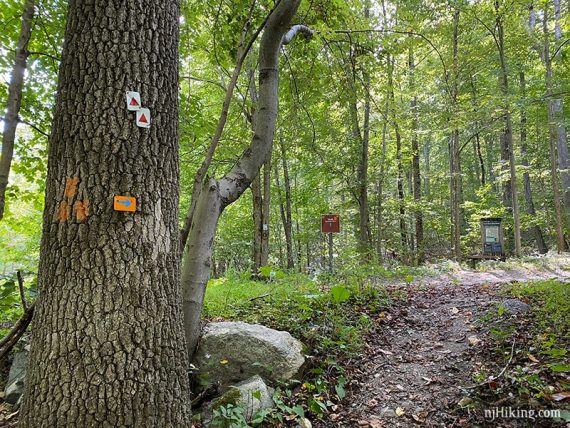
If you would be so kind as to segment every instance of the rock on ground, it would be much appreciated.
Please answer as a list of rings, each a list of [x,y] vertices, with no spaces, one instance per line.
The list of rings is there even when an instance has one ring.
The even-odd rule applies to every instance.
[[[213,417],[213,412],[221,407],[230,404],[235,405],[242,408],[245,419],[250,422],[259,411],[265,409],[271,409],[274,405],[271,397],[271,393],[264,381],[260,376],[257,375],[247,380],[229,388],[225,393],[207,406],[206,415],[206,421],[210,422]]]
[[[202,380],[206,383],[219,383],[223,386],[234,384],[258,375],[271,382],[277,381],[286,382],[295,377],[304,363],[302,352],[303,345],[287,332],[270,329],[261,325],[238,322],[216,322],[206,325],[195,356],[194,363],[200,371]]]
[[[527,304],[517,299],[507,299],[502,302],[499,306],[503,308],[506,314],[511,315],[517,315],[526,313],[530,311],[530,306]]]
[[[9,404],[16,404],[24,392],[25,380],[25,375],[28,357],[28,350],[24,350],[15,354],[9,373],[8,380],[5,387],[4,396],[4,401]]]

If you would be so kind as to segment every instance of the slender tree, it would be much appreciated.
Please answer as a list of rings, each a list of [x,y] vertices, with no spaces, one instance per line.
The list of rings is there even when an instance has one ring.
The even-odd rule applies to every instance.
[[[514,252],[517,257],[521,257],[521,247],[520,220],[518,204],[515,159],[513,136],[512,115],[510,110],[508,74],[506,61],[505,48],[503,18],[503,11],[500,10],[500,5],[499,0],[495,0],[496,26],[496,41],[499,55],[500,69],[499,87],[503,96],[503,108],[504,126],[501,140],[504,145],[504,149],[508,161],[510,177],[510,184],[508,188],[510,191],[510,200],[514,224],[514,234],[515,250]]]
[[[261,167],[267,160],[271,153],[278,107],[278,57],[282,45],[290,43],[296,33],[313,34],[306,26],[296,25],[287,31],[289,24],[299,5],[300,0],[281,0],[271,13],[264,30],[259,49],[259,67],[258,104],[254,127],[254,135],[251,143],[228,174],[219,180],[208,178],[196,201],[185,250],[185,258],[182,271],[183,304],[186,335],[189,353],[193,355],[200,333],[200,318],[206,287],[210,272],[210,257],[220,215],[225,208],[239,198],[258,174]]]
[[[15,54],[15,60],[11,75],[11,78],[8,90],[8,99],[4,121],[4,129],[2,137],[2,149],[0,159],[0,220],[4,215],[6,189],[8,185],[14,149],[17,126],[19,122],[19,114],[22,102],[22,93],[28,56],[29,57],[28,46],[32,33],[32,29],[35,7],[35,0],[25,0],[21,28]]]

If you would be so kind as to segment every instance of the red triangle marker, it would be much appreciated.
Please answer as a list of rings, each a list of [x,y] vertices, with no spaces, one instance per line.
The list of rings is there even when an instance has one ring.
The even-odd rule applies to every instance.
[[[131,99],[130,105],[133,106],[138,106],[139,104],[135,98],[134,97],[132,98]]]
[[[143,114],[142,114],[139,120],[140,123],[144,123],[148,124],[148,121],[145,115]]]

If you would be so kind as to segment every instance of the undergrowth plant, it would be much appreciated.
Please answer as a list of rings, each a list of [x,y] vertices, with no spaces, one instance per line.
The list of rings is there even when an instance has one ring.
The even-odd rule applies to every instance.
[[[320,417],[332,410],[346,395],[347,374],[343,365],[348,359],[358,356],[365,336],[374,327],[374,319],[389,305],[390,299],[385,292],[370,285],[361,285],[357,279],[344,277],[341,283],[337,277],[327,276],[314,280],[299,274],[287,274],[279,277],[275,276],[270,282],[254,281],[235,275],[222,279],[210,281],[205,300],[205,316],[210,319],[238,320],[253,323],[259,323],[271,328],[288,331],[305,345],[307,363],[302,383],[295,386],[278,385],[274,397],[276,408],[264,417],[265,422],[281,423],[285,421],[300,421],[307,416]],[[233,408],[224,410],[228,420],[239,418],[239,411]],[[218,418],[225,418],[221,413]]]

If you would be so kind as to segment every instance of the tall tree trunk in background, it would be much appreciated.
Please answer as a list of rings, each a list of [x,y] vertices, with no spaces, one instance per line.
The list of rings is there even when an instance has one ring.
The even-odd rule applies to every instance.
[[[404,182],[404,173],[402,161],[402,151],[401,136],[399,126],[396,115],[396,106],[394,92],[394,83],[393,76],[395,64],[395,58],[391,55],[387,55],[388,67],[388,85],[390,109],[390,119],[394,128],[396,143],[397,173],[397,189],[399,204],[399,221],[402,251],[407,252],[408,248],[407,231],[405,217]]]
[[[262,235],[263,213],[263,199],[261,185],[261,173],[252,182],[250,187],[252,194],[252,208],[254,232],[253,247],[253,269],[252,273],[255,278],[259,273],[259,269],[263,266],[262,261]]]
[[[474,150],[474,154],[476,158],[476,168],[481,186],[485,186],[486,178],[485,165],[481,150],[480,134],[477,130],[473,142]],[[477,115],[480,107],[477,96],[477,89],[475,80],[475,76],[471,76],[472,104],[473,104],[474,114]],[[475,128],[479,129],[481,125],[479,120],[475,120]]]
[[[543,47],[542,56],[545,67],[546,76],[546,95],[548,100],[547,107],[549,130],[549,146],[551,179],[555,212],[557,247],[558,252],[563,252],[566,248],[562,215],[560,188],[557,165],[558,140],[559,132],[557,124],[557,116],[556,105],[553,100],[553,76],[552,61],[550,55],[550,45],[548,25],[548,8],[544,8],[543,27],[544,42]]]
[[[449,142],[450,181],[450,195],[452,235],[452,248],[453,254],[456,260],[461,260],[461,212],[460,208],[461,192],[461,175],[460,156],[459,129],[455,128],[452,131]],[[458,90],[458,55],[459,25],[460,13],[459,9],[455,9],[453,23],[453,64],[451,94],[452,114],[458,108],[457,104]]]
[[[193,356],[200,333],[200,317],[207,283],[210,271],[210,257],[219,219],[223,209],[238,199],[258,174],[262,165],[266,162],[271,153],[278,107],[278,57],[282,43],[288,43],[301,28],[296,26],[286,35],[287,28],[299,5],[300,0],[281,0],[269,18],[262,37],[259,50],[259,82],[257,111],[252,142],[227,175],[219,180],[209,179],[198,197],[186,245],[181,281],[183,292],[183,305],[186,336],[189,354]]]
[[[369,148],[370,122],[370,110],[369,77],[365,72],[365,93],[364,116],[364,122],[363,133],[361,141],[361,153],[360,162],[358,168],[359,198],[360,207],[359,214],[359,235],[360,249],[363,254],[368,254],[370,250],[370,240],[371,238],[369,222],[368,182]]]
[[[4,217],[5,195],[8,184],[14,149],[15,139],[22,99],[22,92],[28,56],[28,44],[31,37],[35,5],[35,0],[26,0],[24,4],[24,8],[20,33],[15,52],[15,60],[8,89],[8,96],[2,141],[2,148],[0,160],[0,220]]]
[[[52,134],[48,151],[48,169],[38,281],[39,294],[35,309],[32,345],[26,378],[26,389],[19,427],[101,426],[176,427],[191,426],[187,361],[180,303],[179,269],[178,184],[178,53],[179,1],[148,0],[145,4],[146,12],[134,14],[140,7],[138,0],[127,0],[120,2],[70,2],[59,79]],[[134,113],[127,111],[125,93],[137,89],[153,115],[151,129],[137,128]],[[137,198],[137,212],[117,212],[113,210],[114,195],[131,195]],[[98,52],[97,61],[85,61],[94,52]]]
[[[570,157],[568,149],[568,140],[563,109],[563,102],[561,98],[555,97],[549,97],[549,102],[553,104],[552,108],[556,129],[558,164],[559,164],[562,193],[566,214],[566,226],[570,219]],[[561,18],[561,13],[560,0],[553,0],[555,24],[555,45],[559,45],[563,42],[560,22]],[[553,80],[552,65],[552,61],[556,58],[551,58],[547,61],[551,70],[552,90],[557,85]]]
[[[263,167],[263,193],[262,216],[261,239],[261,266],[267,266],[269,263],[269,250],[270,228],[270,209],[271,187],[271,152]]]
[[[415,82],[414,78],[415,66],[413,48],[409,47],[409,54],[410,87],[413,94],[411,103],[412,119],[412,152],[413,156],[412,163],[413,185],[413,192],[415,204],[414,216],[415,220],[415,236],[416,244],[415,265],[423,264],[424,256],[424,241],[423,216],[421,206],[421,202],[422,184],[420,168],[420,154],[418,134],[419,128],[419,114],[417,104],[417,97],[415,94]]]
[[[503,102],[504,116],[505,120],[503,138],[508,154],[512,211],[514,224],[515,257],[521,257],[521,244],[520,221],[517,192],[516,168],[513,135],[512,119],[510,109],[508,79],[504,45],[504,31],[501,12],[499,10],[499,0],[495,0],[496,24],[498,39],[499,58],[501,67],[500,88],[504,98]]]
[[[366,257],[369,250],[369,239],[370,235],[369,230],[368,182],[369,121],[370,115],[370,108],[369,93],[365,94],[364,119],[364,132],[362,133],[360,128],[357,103],[355,59],[352,59],[352,65],[351,98],[349,107],[351,120],[353,141],[360,147],[360,153],[357,176],[358,186],[359,219],[358,240],[359,252]],[[365,93],[369,88],[365,86]]]
[[[197,203],[199,195],[206,186],[207,174],[215,152],[222,136],[227,120],[234,91],[237,85],[242,68],[248,52],[248,46],[245,42],[250,26],[256,2],[251,3],[247,20],[243,27],[238,45],[236,51],[236,63],[229,82],[224,99],[219,119],[213,136],[203,161],[195,175],[193,181],[190,205],[185,216],[184,223],[180,235],[180,247],[182,253],[185,248],[194,214],[197,208]],[[256,33],[250,43],[253,43],[258,33]]]
[[[292,203],[291,186],[289,174],[289,169],[288,165],[286,148],[284,143],[281,139],[279,143],[280,148],[284,179],[285,197],[285,204],[284,221],[283,221],[285,233],[287,253],[287,269],[294,269],[293,237],[292,232]],[[300,264],[300,259],[298,261]],[[299,252],[300,248],[298,248]]]
[[[254,250],[253,259],[254,263],[253,276],[257,275],[261,267],[268,265],[269,251],[269,232],[270,210],[270,174],[269,170],[271,166],[271,159],[268,160],[263,167],[263,173],[260,173],[252,182],[250,187],[252,192],[253,213],[254,227]]]
[[[521,155],[521,164],[525,167],[524,176],[523,174],[525,196],[527,212],[533,219],[536,219],[536,213],[531,188],[530,175],[528,171],[529,167],[529,163],[527,157],[527,132],[526,128],[527,124],[526,107],[525,108],[526,98],[526,86],[525,75],[522,70],[519,74],[520,87],[523,100],[520,112],[520,139],[521,145],[520,149]],[[538,251],[542,254],[548,253],[548,248],[544,239],[541,228],[536,224],[531,227],[531,231],[535,239]]]
[[[431,136],[427,136],[429,137],[425,140],[423,147],[424,167],[425,172],[423,177],[424,185],[424,193],[426,197],[430,197],[430,182],[429,178],[431,171],[430,151],[431,141]]]
[[[386,96],[383,118],[382,135],[382,153],[379,176],[377,184],[377,204],[376,227],[377,232],[376,249],[379,262],[382,262],[383,256],[383,247],[382,243],[383,235],[383,228],[384,220],[383,222],[384,200],[384,187],[387,146],[387,130],[390,112],[390,99],[389,92]],[[389,57],[387,60],[389,68]]]

